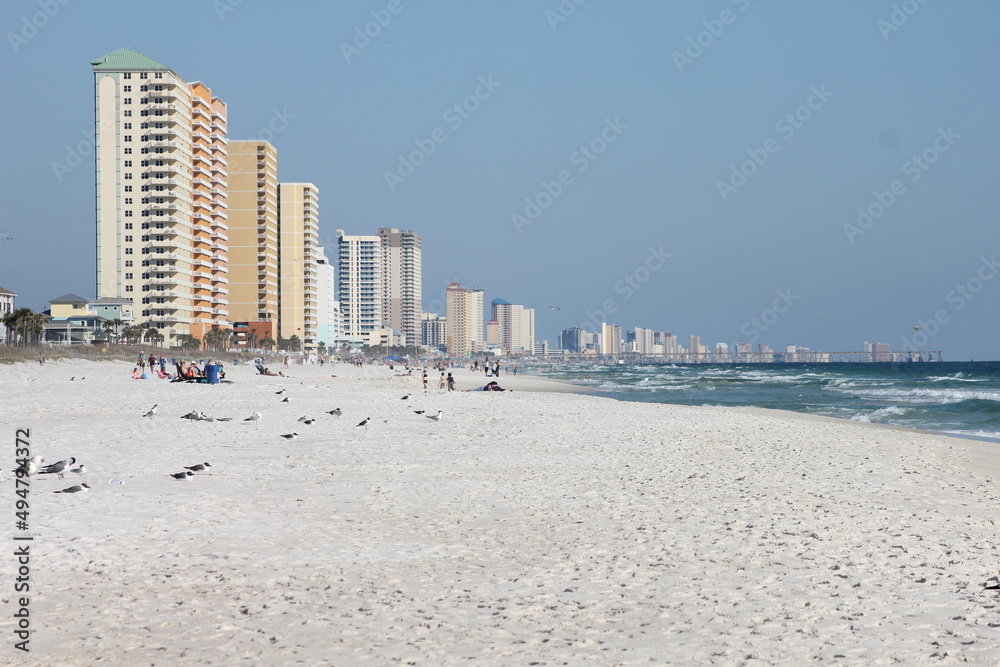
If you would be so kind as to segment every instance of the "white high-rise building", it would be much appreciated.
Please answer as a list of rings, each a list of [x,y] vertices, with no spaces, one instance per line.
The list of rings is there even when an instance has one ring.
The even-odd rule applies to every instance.
[[[171,68],[132,50],[120,49],[92,62],[95,90],[95,119],[97,298],[127,298],[133,301],[138,323],[147,323],[160,331],[168,345],[175,336],[188,333],[200,337],[213,328],[228,325],[226,105],[201,82],[188,83]]]
[[[336,292],[334,267],[326,256],[324,248],[320,247],[317,250],[317,295],[318,311],[317,342],[325,343],[326,347],[336,348],[343,339],[343,327],[339,303]]]
[[[384,295],[382,247],[382,238],[376,235],[364,236],[346,236],[343,230],[337,230],[338,240],[336,282],[336,291],[341,310],[345,337],[368,340],[372,334],[383,330],[383,301]]]

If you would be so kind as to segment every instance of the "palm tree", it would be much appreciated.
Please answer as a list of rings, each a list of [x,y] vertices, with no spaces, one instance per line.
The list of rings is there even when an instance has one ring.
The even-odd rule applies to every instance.
[[[275,346],[275,341],[270,336],[266,336],[266,337],[260,340],[260,346],[265,349],[269,351]]]

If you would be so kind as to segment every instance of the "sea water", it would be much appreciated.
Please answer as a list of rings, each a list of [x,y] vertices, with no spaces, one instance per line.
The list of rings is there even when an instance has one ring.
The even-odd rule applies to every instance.
[[[874,423],[929,430],[953,435],[1000,442],[1000,362],[905,362],[897,363],[812,363],[667,365],[661,364],[559,364],[539,368],[540,374],[585,385],[598,394],[624,400],[692,405],[745,406],[787,410]]]

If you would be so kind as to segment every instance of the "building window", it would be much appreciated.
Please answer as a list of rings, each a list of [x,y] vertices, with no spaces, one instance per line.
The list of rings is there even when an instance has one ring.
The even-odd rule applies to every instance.
[[[126,248],[125,250],[125,254],[128,255],[134,254],[133,253],[133,249],[131,248]]]
[[[126,92],[131,92],[131,86],[129,85],[124,85],[123,87],[123,91]]]
[[[132,162],[131,160],[127,160],[125,161],[124,162],[124,166],[127,167],[132,167]]]
[[[125,291],[127,292],[131,292],[133,291],[133,287],[132,285],[128,285],[125,287]]]
[[[132,267],[133,265],[133,261],[131,260],[126,260],[125,262],[125,266],[128,267]]]
[[[126,104],[130,104],[132,103],[132,99],[130,98],[124,98],[123,101]]]
[[[158,72],[156,73],[155,74],[155,78],[159,79],[163,77],[163,76],[162,72]]]
[[[126,199],[125,197],[125,203],[126,205],[130,205],[134,202],[133,201],[131,197],[127,197]]]
[[[133,229],[133,223],[129,222],[125,223],[125,228],[126,230],[130,230]]]
[[[131,147],[127,147],[125,148],[124,149],[124,153],[130,155],[132,154],[132,149]]]
[[[133,273],[127,272],[129,273],[125,273],[125,279],[128,280],[132,280],[133,278]]]
[[[143,167],[147,167],[149,166],[149,162],[148,160],[144,160],[141,162],[141,166]]]
[[[130,135],[124,135],[124,141],[127,142],[131,142],[132,140],[132,136]]]
[[[130,122],[125,122],[124,125],[123,129],[130,130],[132,129],[132,123]]]
[[[132,186],[130,185],[125,185],[124,187],[124,191],[127,192],[132,192]]]
[[[131,73],[127,72],[123,74],[123,78],[126,79],[131,79]]]
[[[133,212],[130,210],[126,210],[124,213],[124,217],[131,217],[133,216]]]
[[[127,180],[131,180],[132,178],[132,174],[130,173],[125,173],[124,175],[124,179]]]
[[[126,110],[123,112],[123,116],[126,117],[131,117],[132,115],[132,111],[130,110]]]
[[[133,237],[130,235],[126,235],[125,238],[125,242],[131,242],[133,241]]]
[[[144,72],[142,72],[139,74],[139,78],[142,79],[148,79],[148,73]]]
[[[143,122],[140,126],[141,129],[147,129],[149,125],[149,123],[147,122]]]

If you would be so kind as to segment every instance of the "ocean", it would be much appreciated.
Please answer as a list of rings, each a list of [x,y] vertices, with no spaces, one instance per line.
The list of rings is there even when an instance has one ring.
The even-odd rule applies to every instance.
[[[787,410],[866,422],[929,430],[955,436],[1000,442],[1000,362],[909,362],[901,363],[821,363],[660,365],[656,364],[559,364],[539,367],[537,373],[586,386],[598,394],[622,400],[692,405],[743,406]]]

